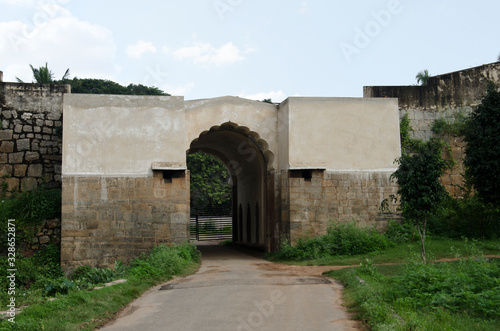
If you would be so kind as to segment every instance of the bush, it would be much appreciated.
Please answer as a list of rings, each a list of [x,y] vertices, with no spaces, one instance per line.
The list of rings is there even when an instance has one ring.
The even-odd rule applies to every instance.
[[[464,131],[464,139],[466,143],[466,149],[464,161],[467,176],[470,182],[474,187],[480,199],[486,203],[494,204],[498,209],[500,206],[500,105],[500,93],[492,83],[488,85],[487,93],[478,107],[471,115]]]
[[[392,276],[385,276],[368,261],[359,268],[349,268],[329,272],[328,275],[341,280],[345,286],[345,293],[351,306],[356,308],[357,316],[374,330],[497,330],[500,323],[500,293],[499,288],[500,260],[489,261],[481,258],[470,258],[454,262],[430,264],[411,263],[403,268],[399,266],[384,266],[384,273]]]
[[[472,316],[489,318],[500,316],[500,293],[499,289],[500,265],[497,261],[492,262],[482,259],[463,259],[456,263],[448,263],[440,265],[432,264],[409,264],[402,276],[394,278],[389,295],[396,303],[410,303],[420,309],[432,309],[443,308],[455,312],[465,312]]]
[[[476,196],[467,196],[462,199],[456,199],[448,198],[437,212],[429,217],[428,224],[429,230],[435,235],[453,238],[474,238],[495,239],[500,237],[500,210],[490,205],[486,205]]]
[[[333,223],[328,227],[327,234],[319,237],[306,239],[300,238],[296,246],[291,246],[288,240],[282,241],[279,252],[274,254],[272,257],[279,260],[291,260],[298,261],[302,260],[327,258],[331,256],[363,254],[383,250],[395,244],[372,228],[363,228],[357,227],[353,221],[352,223]]]
[[[15,219],[16,231],[16,243],[19,247],[25,241],[32,239],[34,230],[32,226],[40,224],[44,219],[59,218],[61,215],[61,189],[55,189],[47,190],[39,187],[39,189],[16,194],[10,198],[0,202],[0,248],[5,252],[7,236],[7,219]]]
[[[59,293],[62,294],[68,294],[69,290],[73,290],[77,287],[76,286],[74,282],[69,280],[65,277],[61,277],[51,281],[50,284],[46,285],[44,289],[44,293],[46,296],[50,296],[52,297]]]
[[[199,253],[194,245],[187,243],[174,246],[161,245],[154,247],[148,255],[143,254],[141,257],[137,258],[131,262],[131,268],[129,272],[129,277],[144,278],[148,278],[169,277],[175,274],[179,274],[185,271],[188,266],[194,262],[198,262],[200,258]]]
[[[414,229],[413,225],[406,222],[398,222],[390,219],[388,226],[386,230],[385,235],[389,240],[397,244],[409,242],[413,239],[414,233]]]

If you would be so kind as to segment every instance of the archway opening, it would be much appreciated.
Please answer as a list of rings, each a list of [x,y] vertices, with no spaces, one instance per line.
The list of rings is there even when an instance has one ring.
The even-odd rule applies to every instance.
[[[258,135],[247,128],[239,126],[233,123],[225,123],[220,126],[213,127],[209,130],[201,133],[198,138],[192,141],[187,154],[201,152],[212,155],[220,159],[227,169],[230,175],[232,210],[232,239],[235,244],[264,248],[268,248],[267,237],[267,205],[266,201],[267,195],[267,167],[272,153],[268,152],[266,142],[260,139]]]

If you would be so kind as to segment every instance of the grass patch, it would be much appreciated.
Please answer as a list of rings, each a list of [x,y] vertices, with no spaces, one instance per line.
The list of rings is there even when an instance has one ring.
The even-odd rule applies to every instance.
[[[360,228],[353,222],[349,223],[331,223],[328,227],[327,234],[319,237],[305,238],[299,239],[296,245],[292,246],[288,239],[282,240],[279,252],[266,254],[267,258],[274,261],[306,261],[310,260],[321,261],[327,260],[333,256],[349,256],[382,251],[394,245],[392,241],[372,228]]]
[[[57,291],[50,293],[44,289],[40,289],[30,294],[35,303],[23,309],[22,313],[15,317],[15,324],[5,320],[0,321],[0,330],[93,330],[97,327],[101,326],[116,314],[121,309],[151,287],[169,280],[175,275],[184,275],[194,272],[199,265],[199,254],[194,245],[187,244],[172,246],[161,245],[156,247],[148,254],[144,254],[134,260],[127,266],[119,264],[114,266],[121,271],[110,269],[100,269],[85,267],[78,268],[71,280],[63,277],[63,282],[74,285],[66,287],[65,291]],[[127,282],[98,290],[88,291],[82,288],[94,287],[94,282],[101,283],[116,278],[127,278]],[[17,298],[21,297],[32,289],[20,284],[19,292]],[[61,276],[56,279],[45,280],[54,287],[61,282]],[[57,300],[51,301],[47,300],[52,293]]]
[[[363,321],[373,330],[489,330],[500,329],[500,259],[489,260],[471,258],[458,261],[423,265],[418,263],[412,263],[405,265],[396,265],[374,266],[371,262],[365,263],[358,267],[326,272],[328,276],[341,280],[345,284],[344,298],[346,303],[359,319]]]
[[[410,259],[414,259],[420,256],[420,243],[417,241],[404,243],[396,244],[383,250],[361,254],[349,255],[327,255],[316,258],[299,261],[283,258],[279,255],[267,255],[271,260],[286,264],[309,265],[358,265],[363,262],[368,258],[375,264],[392,263],[405,263]],[[478,249],[486,255],[500,255],[500,240],[496,239],[484,240],[476,240],[440,238],[430,238],[426,240],[426,249],[428,260],[434,260],[454,258],[473,255]]]

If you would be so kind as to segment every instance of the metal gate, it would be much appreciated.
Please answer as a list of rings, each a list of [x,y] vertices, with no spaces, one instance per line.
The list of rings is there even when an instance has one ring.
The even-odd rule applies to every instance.
[[[191,240],[203,241],[204,240],[217,240],[232,239],[232,233],[233,229],[232,224],[232,216],[215,216],[195,215],[190,217],[190,234]]]

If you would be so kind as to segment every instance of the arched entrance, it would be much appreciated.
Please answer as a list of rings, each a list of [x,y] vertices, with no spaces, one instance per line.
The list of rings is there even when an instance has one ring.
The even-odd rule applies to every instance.
[[[268,235],[267,230],[268,226],[267,211],[269,207],[267,201],[267,166],[272,159],[273,155],[268,149],[268,144],[256,133],[251,131],[247,128],[227,121],[219,126],[214,126],[208,130],[203,132],[190,143],[188,154],[200,151],[216,156],[225,164],[231,175],[233,188],[232,192],[233,210],[233,242],[238,244],[264,248],[268,247],[267,240]]]

